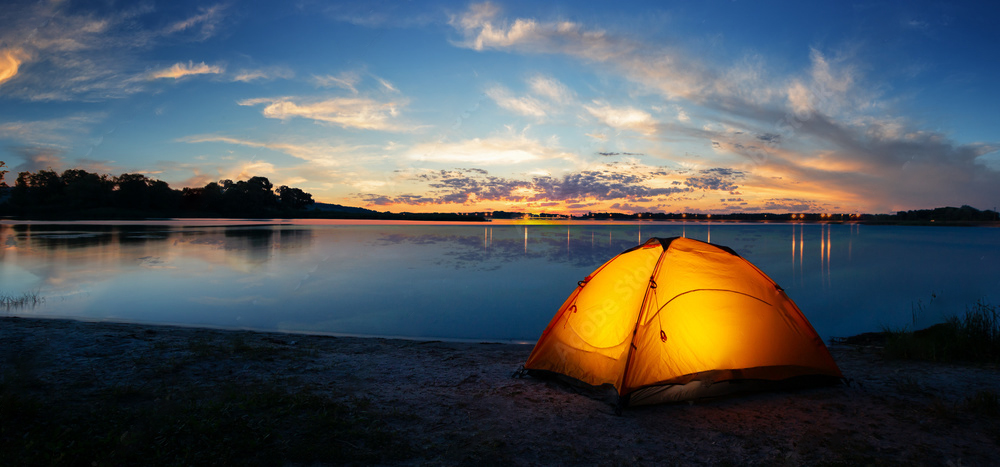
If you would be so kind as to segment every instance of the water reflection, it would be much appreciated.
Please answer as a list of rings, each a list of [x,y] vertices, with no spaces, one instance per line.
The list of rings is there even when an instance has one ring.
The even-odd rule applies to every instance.
[[[928,322],[1000,290],[1000,240],[993,229],[869,227],[829,224],[745,224],[673,223],[524,225],[498,223],[461,225],[296,225],[214,226],[154,225],[150,226],[0,225],[0,293],[14,294],[37,290],[47,299],[42,306],[13,313],[299,331],[448,338],[534,340],[578,281],[615,255],[652,237],[686,236],[731,247],[782,285],[824,337],[910,324],[912,304],[933,294],[936,298],[920,321]]]

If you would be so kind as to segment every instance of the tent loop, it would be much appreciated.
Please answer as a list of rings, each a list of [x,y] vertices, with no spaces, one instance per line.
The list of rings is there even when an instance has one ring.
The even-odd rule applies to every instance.
[[[578,309],[575,303],[567,310],[569,314],[577,313]],[[567,318],[563,323],[563,328],[565,329],[570,321]]]
[[[657,284],[656,281],[652,278],[651,277],[649,281],[650,283],[650,287],[651,289],[655,289],[657,288]]]

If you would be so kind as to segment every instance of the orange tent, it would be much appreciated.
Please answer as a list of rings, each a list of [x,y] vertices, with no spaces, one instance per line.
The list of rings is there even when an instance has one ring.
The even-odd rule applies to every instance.
[[[531,374],[559,374],[594,386],[611,385],[617,391],[620,405],[636,405],[692,399],[771,387],[778,383],[835,382],[844,378],[823,342],[796,305],[773,280],[729,248],[681,237],[654,238],[609,260],[581,282],[557,312],[535,346],[524,367]]]

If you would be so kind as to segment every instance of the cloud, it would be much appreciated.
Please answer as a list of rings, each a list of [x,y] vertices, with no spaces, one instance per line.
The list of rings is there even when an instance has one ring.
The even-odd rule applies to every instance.
[[[407,128],[392,121],[399,116],[401,108],[407,105],[407,100],[396,100],[380,101],[366,97],[339,97],[322,100],[309,101],[294,97],[279,97],[277,98],[263,98],[247,99],[237,103],[242,106],[253,106],[265,104],[262,114],[268,118],[287,120],[297,117],[335,125],[346,128],[387,131],[411,131],[415,128]]]
[[[187,143],[223,143],[278,151],[309,162],[319,167],[337,167],[342,165],[345,160],[351,160],[362,146],[335,145],[325,144],[320,142],[302,143],[276,142],[263,142],[216,135],[194,135],[178,140]]]
[[[222,4],[218,4],[210,7],[203,7],[199,8],[199,13],[188,18],[173,23],[165,29],[166,34],[171,34],[184,31],[198,29],[199,40],[204,40],[214,35],[219,24],[224,18],[223,14],[228,6]]]
[[[611,63],[624,72],[625,78],[642,84],[663,93],[669,98],[682,97],[696,99],[706,91],[708,83],[714,82],[709,71],[696,60],[690,59],[673,48],[665,47],[648,48],[637,42],[597,29],[590,29],[578,23],[567,21],[555,21],[545,22],[529,18],[518,18],[512,21],[500,18],[500,8],[489,2],[471,5],[467,11],[450,17],[449,24],[462,34],[464,39],[453,43],[458,46],[480,51],[491,49],[543,54],[564,54],[594,63]]]
[[[631,156],[640,156],[644,155],[643,153],[621,152],[598,152],[597,154],[601,155],[602,156],[616,156],[620,155]]]
[[[699,171],[701,175],[689,177],[682,183],[694,189],[715,190],[733,192],[739,188],[733,181],[744,177],[744,173],[728,168],[712,168]]]
[[[276,173],[275,166],[271,163],[260,160],[254,160],[241,163],[234,172],[238,172],[238,174],[231,178],[235,180],[246,180],[255,176],[262,176],[271,175]]]
[[[509,90],[500,86],[494,86],[486,91],[486,95],[496,102],[501,107],[521,115],[541,118],[546,115],[546,111],[543,105],[539,100],[529,96],[520,97],[516,97],[511,94]]]
[[[268,67],[270,68],[250,69],[242,69],[231,79],[236,82],[249,82],[261,80],[266,81],[277,79],[290,79],[295,76],[293,71],[285,67]]]
[[[594,101],[594,106],[583,106],[589,113],[606,125],[619,130],[629,130],[644,134],[653,134],[656,130],[656,123],[650,114],[644,111],[629,106],[623,107],[614,107],[600,101]]]
[[[222,7],[211,7],[188,19],[174,22],[172,26],[149,26],[169,15],[150,16],[155,10],[150,2],[136,2],[114,8],[103,8],[98,5],[73,6],[63,2],[6,2],[4,6],[4,27],[0,29],[0,76],[7,76],[0,81],[3,96],[32,101],[97,101],[122,98],[146,90],[150,73],[132,57],[157,45],[168,36],[176,43],[176,33],[187,30],[199,30],[201,39],[211,35],[222,16]]]
[[[571,103],[574,99],[574,92],[554,78],[542,75],[535,75],[528,80],[529,87],[535,94],[549,99],[557,103],[564,104]]]
[[[72,138],[84,133],[95,123],[107,117],[104,113],[82,113],[58,118],[46,120],[22,121],[15,121],[0,123],[0,138],[17,141],[22,144],[31,145],[59,146],[65,144]]]
[[[22,162],[13,168],[12,172],[36,172],[40,170],[53,170],[59,172],[63,164],[63,151],[57,148],[40,146],[18,146],[9,148],[9,151],[15,154],[22,159]]]
[[[23,49],[17,48],[8,48],[6,49],[0,49],[0,85],[16,76],[22,62],[28,58],[27,54]]]
[[[394,93],[398,93],[400,92],[392,83],[387,80],[380,77],[374,76],[374,77],[382,86],[386,91]]]
[[[385,79],[363,70],[351,70],[342,72],[336,75],[313,75],[312,80],[316,85],[324,88],[335,87],[341,88],[347,90],[356,95],[360,93],[358,86],[364,82],[365,77],[371,78],[378,86],[374,88],[369,86],[369,90],[373,92],[396,94],[401,93],[392,83]]]
[[[364,2],[323,2],[324,13],[336,20],[350,23],[354,25],[372,28],[405,28],[427,26],[441,21],[437,12],[418,4],[413,5],[394,1],[378,1],[372,0]]]
[[[604,61],[632,50],[635,44],[616,39],[599,30],[586,30],[580,25],[571,21],[541,22],[533,19],[517,18],[513,22],[498,20],[499,8],[490,2],[471,5],[467,12],[450,17],[449,23],[463,34],[464,40],[455,43],[456,45],[480,51],[487,49],[512,49],[535,53],[564,53],[596,61]]]
[[[454,142],[440,142],[416,144],[406,153],[406,157],[412,160],[428,162],[441,162],[484,165],[515,165],[547,159],[574,159],[573,155],[545,145],[522,135],[510,137],[502,137],[476,138]]]
[[[553,104],[567,105],[574,100],[574,93],[556,79],[542,75],[535,75],[527,80],[528,87],[534,95],[516,96],[508,89],[499,85],[495,85],[486,90],[486,95],[499,105],[500,107],[521,115],[538,118],[543,118],[554,111]]]
[[[215,65],[211,66],[207,65],[203,62],[195,64],[190,60],[187,64],[181,63],[177,63],[165,69],[154,71],[149,74],[149,79],[159,79],[166,78],[179,79],[185,76],[204,74],[220,74],[224,72],[223,68]]]
[[[313,82],[322,87],[337,87],[351,91],[354,94],[359,94],[356,86],[361,80],[361,74],[356,71],[345,71],[336,76],[332,75],[321,76],[313,75]]]
[[[677,120],[681,122],[689,122],[690,118],[684,109],[678,107],[677,110]]]
[[[385,195],[376,193],[362,194],[361,198],[370,204],[385,205],[397,204],[415,206],[441,204],[461,204],[468,205],[487,202],[492,203],[527,204],[539,206],[551,206],[565,204],[579,207],[592,206],[599,202],[613,201],[628,202],[650,202],[654,200],[665,200],[679,194],[693,192],[693,188],[664,185],[660,179],[669,173],[661,168],[615,164],[605,164],[595,168],[566,174],[560,177],[541,175],[524,180],[492,176],[481,170],[460,169],[456,170],[423,171],[410,176],[412,180],[427,185],[424,194]]]

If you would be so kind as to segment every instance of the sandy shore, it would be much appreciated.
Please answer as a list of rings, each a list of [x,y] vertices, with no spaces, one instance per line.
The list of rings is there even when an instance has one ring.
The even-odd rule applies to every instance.
[[[384,461],[393,464],[615,465],[630,464],[667,465],[679,464],[802,465],[892,463],[916,465],[990,465],[1000,454],[1000,421],[994,401],[1000,390],[1000,369],[991,367],[886,361],[871,347],[831,346],[831,352],[852,385],[749,395],[694,403],[635,408],[616,416],[612,406],[551,381],[510,377],[530,353],[530,345],[478,344],[316,336],[0,317],[0,373],[5,379],[26,365],[37,383],[31,391],[83,401],[106,394],[108,387],[209,387],[233,383],[250,388],[260,385],[276,386],[291,392],[306,392],[337,400],[363,400],[396,439],[407,446],[405,457]],[[338,463],[343,459],[320,459],[320,463]]]

